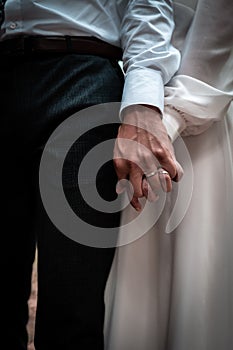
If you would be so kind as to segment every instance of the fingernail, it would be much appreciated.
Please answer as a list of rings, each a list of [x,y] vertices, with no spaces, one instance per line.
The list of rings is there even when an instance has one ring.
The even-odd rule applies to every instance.
[[[134,208],[136,209],[136,211],[140,212],[141,210],[141,208],[139,207]]]
[[[125,186],[123,186],[119,181],[116,186],[116,192],[118,195],[123,193],[125,190]]]

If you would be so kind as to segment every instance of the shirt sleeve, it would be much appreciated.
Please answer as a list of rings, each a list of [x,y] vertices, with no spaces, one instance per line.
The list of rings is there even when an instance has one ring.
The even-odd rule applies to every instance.
[[[182,52],[182,56],[181,65],[177,73],[165,88],[165,105],[163,121],[172,140],[175,140],[178,134],[185,136],[199,134],[203,132],[212,125],[213,122],[220,120],[225,116],[233,98],[233,5],[232,0],[221,0],[217,1],[207,0],[199,0],[197,5],[195,14],[192,23],[184,41]]]
[[[126,107],[130,105],[141,104],[145,104],[157,107],[162,111],[164,107],[164,85],[168,82],[178,69],[180,61],[180,52],[171,45],[171,39],[174,27],[172,1],[138,0],[130,0],[122,21],[121,32],[121,43],[123,50],[123,67],[125,74],[125,82],[123,94],[121,111]]]

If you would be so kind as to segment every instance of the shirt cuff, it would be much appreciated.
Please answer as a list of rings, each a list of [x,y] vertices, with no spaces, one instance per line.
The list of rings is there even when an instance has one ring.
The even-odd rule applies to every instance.
[[[122,112],[126,107],[140,104],[153,106],[158,108],[162,114],[164,106],[164,85],[162,77],[160,72],[150,69],[139,69],[137,70],[133,70],[127,73],[125,77],[125,81],[120,112],[120,118],[122,121]]]
[[[165,126],[168,134],[172,142],[174,142],[176,139],[185,128],[186,126],[185,120],[184,119],[178,110],[171,106],[167,105],[164,109],[163,119],[163,123]]]

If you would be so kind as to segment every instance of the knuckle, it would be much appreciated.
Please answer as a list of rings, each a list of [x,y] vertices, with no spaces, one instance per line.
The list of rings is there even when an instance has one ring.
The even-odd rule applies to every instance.
[[[114,158],[116,159],[113,159],[114,165],[115,168],[120,169],[124,166],[124,160],[118,158]]]
[[[157,147],[154,151],[154,153],[155,157],[159,160],[164,160],[167,156],[167,154],[165,150],[161,147]]]

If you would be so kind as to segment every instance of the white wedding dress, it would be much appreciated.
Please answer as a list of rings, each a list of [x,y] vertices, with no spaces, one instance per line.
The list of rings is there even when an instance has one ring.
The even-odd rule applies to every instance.
[[[182,0],[183,4],[175,3],[176,28],[173,39],[174,45],[182,51],[182,61],[180,70],[165,89],[165,103],[164,122],[173,141],[178,161],[182,164],[185,174],[179,185],[174,183],[174,190],[167,197],[163,212],[155,224],[142,237],[127,245],[118,248],[106,291],[106,319],[105,330],[106,350],[233,350],[233,165],[232,161],[233,147],[233,107],[229,108],[233,95],[233,5],[232,0],[210,0],[188,1]],[[122,223],[135,216],[134,210],[129,207],[123,212]]]

